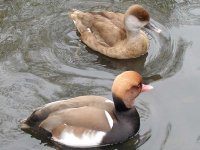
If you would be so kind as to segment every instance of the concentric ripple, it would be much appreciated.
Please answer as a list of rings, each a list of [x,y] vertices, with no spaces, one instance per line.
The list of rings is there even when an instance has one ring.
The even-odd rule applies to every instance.
[[[187,5],[186,5],[187,3],[185,2],[183,2],[178,5],[176,5],[176,10],[175,8],[174,16],[172,18],[173,22],[177,22],[177,24],[188,25],[199,25],[200,23],[200,3],[198,2],[194,3],[190,3]]]
[[[68,12],[73,8],[85,11],[102,10],[106,10],[118,12],[124,12],[134,2],[130,0],[95,0],[26,0],[22,1],[6,0],[0,0],[0,51],[0,97],[1,101],[0,112],[0,136],[2,140],[0,143],[2,149],[52,149],[39,141],[24,133],[19,128],[19,120],[29,116],[33,109],[46,103],[75,96],[92,94],[96,95],[100,95],[111,98],[110,87],[115,76],[119,73],[126,70],[135,70],[141,73],[144,77],[144,83],[150,83],[165,79],[174,75],[181,69],[184,55],[188,44],[185,40],[174,35],[173,27],[181,25],[199,25],[200,20],[200,4],[187,4],[183,2],[175,5],[173,1],[171,6],[167,1],[162,9],[168,14],[161,12],[160,4],[156,3],[153,6],[149,0],[137,1],[133,1],[144,5],[150,12],[152,17],[151,22],[160,28],[163,31],[159,34],[149,30],[145,30],[150,40],[150,48],[147,54],[139,58],[127,60],[118,60],[105,57],[98,53],[94,52],[82,43],[73,23],[68,16]],[[145,101],[146,97],[140,97],[136,105],[141,117],[141,129],[136,139],[131,140],[124,144],[109,148],[112,149],[136,149],[139,147],[145,147],[146,142],[150,139],[155,143],[159,134],[159,143],[165,144],[171,132],[172,126],[168,120],[164,121],[162,119],[165,115],[165,111],[160,110],[161,103],[153,101],[153,96],[149,93],[149,101]],[[157,144],[159,148],[163,146]],[[170,8],[173,4],[174,9]],[[198,143],[200,138],[197,138]]]

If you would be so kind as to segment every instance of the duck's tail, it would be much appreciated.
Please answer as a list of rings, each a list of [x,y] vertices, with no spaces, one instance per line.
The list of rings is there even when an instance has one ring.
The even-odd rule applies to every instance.
[[[30,129],[30,126],[26,123],[27,119],[22,119],[24,120],[20,120],[20,127],[23,131],[24,130]]]
[[[74,23],[77,28],[77,29],[80,33],[84,33],[82,32],[88,31],[87,22],[89,20],[87,16],[86,16],[84,12],[74,9],[71,9],[73,10],[69,12],[69,15],[71,19],[72,19]]]

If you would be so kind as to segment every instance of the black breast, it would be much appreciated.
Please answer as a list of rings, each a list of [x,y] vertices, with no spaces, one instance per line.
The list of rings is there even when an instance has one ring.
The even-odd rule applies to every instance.
[[[112,144],[122,143],[123,142],[127,140],[133,136],[138,132],[140,125],[140,120],[139,115],[135,107],[134,108],[127,110],[129,111],[119,112],[115,112],[117,120],[116,124],[115,122],[112,129],[112,130],[107,133],[103,139],[101,143],[101,145]]]

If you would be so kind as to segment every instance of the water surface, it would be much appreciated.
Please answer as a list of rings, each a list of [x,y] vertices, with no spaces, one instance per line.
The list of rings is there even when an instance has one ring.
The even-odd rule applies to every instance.
[[[139,134],[139,141],[134,139],[122,144],[106,148],[109,149],[126,149],[149,150],[198,150],[200,146],[200,129],[199,125],[200,121],[200,103],[199,98],[200,82],[200,52],[199,50],[200,44],[198,35],[200,34],[200,5],[198,0],[171,0],[167,1],[157,0],[136,0],[134,3],[138,3],[144,6],[151,14],[152,22],[161,28],[163,32],[160,34],[145,30],[151,40],[151,45],[148,54],[136,59],[126,60],[117,60],[106,57],[92,51],[83,44],[80,41],[73,23],[68,16],[68,12],[73,8],[79,9],[84,11],[105,10],[119,12],[123,12],[134,2],[127,0],[87,0],[83,1],[79,0],[24,0],[20,1],[10,0],[0,0],[0,113],[0,141],[1,149],[5,150],[18,149],[53,149],[55,148],[43,142],[20,130],[19,125],[19,120],[30,115],[33,109],[46,103],[77,96],[90,94],[99,95],[111,98],[110,87],[115,76],[119,73],[126,70],[135,70],[139,72],[143,75],[145,83],[150,83],[155,87],[154,91],[143,94],[137,100],[136,105],[141,117],[141,126]]]

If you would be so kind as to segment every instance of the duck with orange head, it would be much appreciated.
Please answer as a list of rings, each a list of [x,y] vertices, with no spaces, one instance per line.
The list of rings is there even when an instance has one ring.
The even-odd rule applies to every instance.
[[[21,122],[21,129],[26,131],[30,130],[31,131],[38,132],[38,134],[42,134],[41,131],[47,132],[52,141],[66,146],[83,148],[90,147],[96,147],[105,145],[121,143],[127,140],[133,136],[138,132],[140,125],[140,118],[138,113],[134,105],[137,96],[142,92],[148,91],[152,89],[153,87],[149,85],[144,85],[142,82],[142,78],[140,74],[134,71],[125,71],[117,76],[114,81],[112,87],[112,91],[113,101],[101,96],[88,95],[86,96],[81,96],[65,100],[56,101],[45,105],[36,109],[29,117]]]

